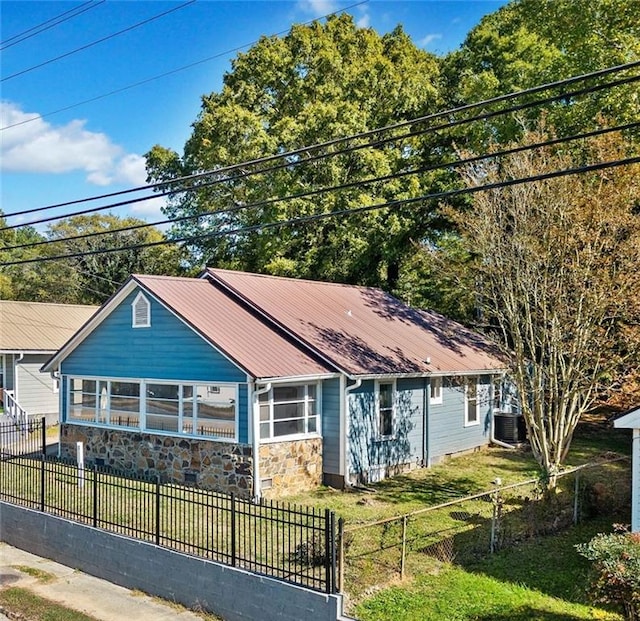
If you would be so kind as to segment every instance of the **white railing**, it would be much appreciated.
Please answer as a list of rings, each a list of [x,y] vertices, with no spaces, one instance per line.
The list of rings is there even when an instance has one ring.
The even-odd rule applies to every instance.
[[[18,428],[24,431],[28,430],[28,413],[20,405],[16,400],[13,391],[4,389],[3,394],[3,402],[4,414],[10,417]]]

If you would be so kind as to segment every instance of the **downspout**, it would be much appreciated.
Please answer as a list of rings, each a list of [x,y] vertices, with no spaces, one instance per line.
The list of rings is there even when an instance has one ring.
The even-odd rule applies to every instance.
[[[63,409],[64,401],[64,394],[63,383],[60,374],[59,369],[50,371],[50,376],[52,380],[58,382],[59,390],[59,394],[58,399],[59,403],[58,424],[58,437],[59,435],[57,446],[57,457],[61,459],[61,447],[60,438],[61,432],[64,413]]]
[[[18,402],[19,397],[19,393],[18,386],[19,380],[18,365],[23,359],[25,355],[22,351],[17,359],[14,358],[14,382],[13,389],[14,397]]]
[[[259,410],[259,396],[271,390],[271,381],[262,388],[252,391],[253,404],[252,413],[252,440],[253,462],[253,498],[256,502],[261,498],[260,479],[260,458],[259,454],[260,438],[260,429],[259,425],[260,421]]]
[[[344,427],[345,431],[344,438],[344,474],[345,472],[344,485],[345,489],[351,487],[349,480],[349,454],[348,450],[349,444],[349,420],[350,416],[349,405],[349,396],[351,392],[359,388],[362,384],[362,378],[356,379],[354,384],[345,386],[343,407],[344,409],[344,420],[345,424]]]

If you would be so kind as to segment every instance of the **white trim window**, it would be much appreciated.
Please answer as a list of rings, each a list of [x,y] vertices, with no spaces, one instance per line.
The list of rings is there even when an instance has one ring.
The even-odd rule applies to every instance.
[[[431,405],[442,404],[443,402],[443,380],[442,376],[431,376],[430,379],[430,395],[429,402]]]
[[[469,426],[480,425],[480,411],[479,394],[478,377],[472,376],[474,377],[469,377],[465,383],[465,427]]]
[[[132,328],[143,328],[151,326],[151,308],[148,299],[140,291],[131,304],[132,308]]]
[[[301,438],[320,435],[319,411],[320,389],[317,383],[305,384],[275,385],[268,391],[259,395],[260,430],[260,438],[264,440],[289,439]]]
[[[121,427],[158,433],[236,440],[238,431],[238,384],[175,383],[157,380],[143,381],[70,377],[68,381],[67,421],[114,427]]]
[[[375,422],[376,426],[377,437],[382,438],[391,438],[394,434],[394,427],[396,403],[396,384],[395,380],[389,381],[383,381],[377,380],[375,388],[376,418]]]

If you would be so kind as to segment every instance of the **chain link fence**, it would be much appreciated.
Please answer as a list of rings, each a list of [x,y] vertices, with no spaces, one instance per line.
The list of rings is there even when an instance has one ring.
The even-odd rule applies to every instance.
[[[414,563],[425,557],[447,562],[471,561],[526,540],[561,531],[583,520],[601,515],[610,515],[624,519],[629,512],[631,493],[631,470],[629,457],[616,457],[569,470],[558,475],[555,487],[551,488],[541,478],[503,486],[497,480],[494,489],[402,515],[365,524],[347,526],[341,519],[339,527],[338,566],[338,589],[350,594],[404,577]]]

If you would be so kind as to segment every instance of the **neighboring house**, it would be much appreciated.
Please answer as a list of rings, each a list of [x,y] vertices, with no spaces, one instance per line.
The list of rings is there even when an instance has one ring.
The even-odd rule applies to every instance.
[[[488,443],[494,402],[503,365],[483,337],[435,313],[416,310],[378,289],[209,269],[198,278],[132,276],[100,310],[43,368],[60,373],[62,410],[61,449],[64,456],[75,456],[76,442],[84,442],[85,459],[121,469],[255,496],[276,495],[308,489],[322,482],[336,487],[372,482],[413,467],[426,466],[451,454],[475,449]]]
[[[632,514],[631,518],[632,522],[631,527],[632,532],[640,532],[640,408],[633,410],[614,421],[614,426],[618,428],[626,428],[633,429],[632,468]]]
[[[49,423],[57,422],[59,403],[59,381],[48,373],[41,372],[40,368],[96,311],[98,307],[90,306],[14,301],[0,301],[0,391],[5,415],[24,416],[46,416]]]

